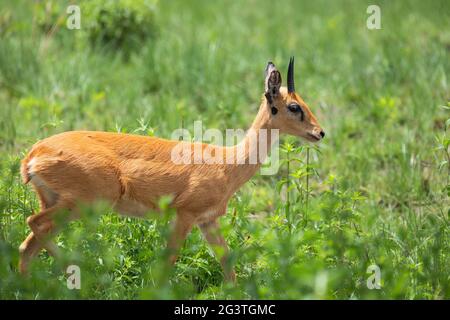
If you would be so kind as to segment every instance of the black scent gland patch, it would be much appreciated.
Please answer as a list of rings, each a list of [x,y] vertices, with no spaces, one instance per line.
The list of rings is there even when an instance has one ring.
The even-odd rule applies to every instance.
[[[275,115],[277,114],[278,110],[276,107],[272,107],[271,110],[272,114]]]

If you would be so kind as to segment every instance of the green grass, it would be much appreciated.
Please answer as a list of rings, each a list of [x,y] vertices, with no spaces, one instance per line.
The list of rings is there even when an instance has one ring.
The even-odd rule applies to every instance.
[[[155,14],[157,32],[132,51],[90,44],[86,36],[88,21],[82,19],[82,30],[67,30],[62,23],[50,37],[37,18],[43,7],[25,0],[0,4],[0,299],[66,298],[127,299],[141,298],[364,299],[450,299],[449,246],[449,133],[450,22],[448,1],[380,1],[382,30],[367,30],[366,25],[368,2],[355,1],[160,1]],[[24,219],[38,208],[35,196],[19,179],[19,161],[35,141],[59,132],[80,129],[132,132],[169,138],[172,131],[183,126],[192,130],[194,120],[201,120],[210,128],[247,128],[256,114],[263,89],[263,71],[267,61],[272,60],[285,74],[290,54],[296,56],[296,88],[309,104],[327,133],[318,150],[309,148],[296,138],[283,138],[281,156],[286,160],[276,176],[255,176],[231,199],[227,215],[219,221],[232,250],[238,279],[236,286],[224,284],[221,268],[197,230],[189,236],[174,269],[168,272],[164,262],[168,220],[138,220],[120,217],[101,205],[86,211],[86,218],[71,224],[56,240],[66,253],[61,261],[55,261],[44,252],[35,260],[29,279],[17,275],[18,247],[29,231]],[[82,290],[67,290],[63,265],[78,264],[82,271]],[[368,265],[380,266],[382,289],[370,291],[366,285]]]

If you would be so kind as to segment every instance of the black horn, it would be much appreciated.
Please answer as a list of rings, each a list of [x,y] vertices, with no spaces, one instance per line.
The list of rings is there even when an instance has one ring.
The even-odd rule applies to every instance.
[[[295,90],[294,79],[294,59],[293,55],[290,59],[288,70],[287,79],[288,92],[292,94]]]

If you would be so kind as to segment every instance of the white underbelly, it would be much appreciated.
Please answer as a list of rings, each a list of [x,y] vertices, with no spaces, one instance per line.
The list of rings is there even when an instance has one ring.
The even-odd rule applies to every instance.
[[[140,202],[130,199],[123,198],[121,199],[115,203],[114,207],[120,214],[128,216],[140,217],[144,217],[153,210],[152,209],[152,208],[145,205]]]

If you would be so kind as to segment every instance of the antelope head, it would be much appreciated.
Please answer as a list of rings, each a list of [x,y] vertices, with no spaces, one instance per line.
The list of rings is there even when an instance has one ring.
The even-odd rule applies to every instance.
[[[294,77],[294,58],[292,56],[289,63],[287,77],[287,87],[281,87],[281,75],[272,62],[268,62],[266,69],[265,88],[265,96],[270,114],[270,125],[272,128],[279,129],[281,133],[289,134],[301,137],[309,141],[314,142],[320,141],[325,135],[317,120],[306,103],[295,90]]]

